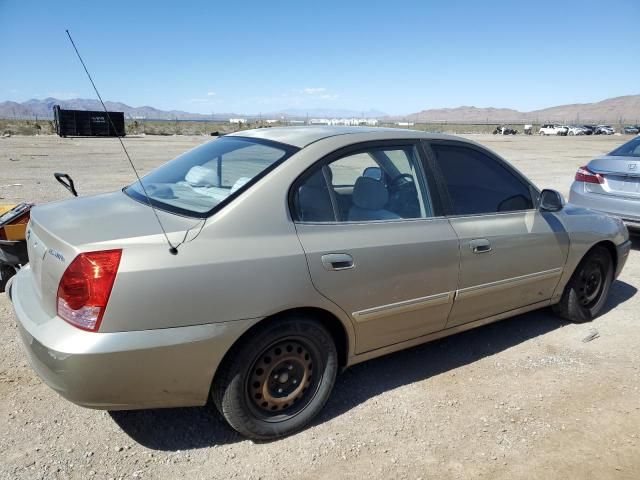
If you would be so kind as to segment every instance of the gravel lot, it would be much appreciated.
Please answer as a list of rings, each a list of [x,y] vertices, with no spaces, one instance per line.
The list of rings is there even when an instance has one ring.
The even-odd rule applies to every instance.
[[[352,367],[339,377],[332,398],[313,426],[294,436],[270,443],[253,443],[239,437],[225,425],[212,407],[111,413],[80,408],[55,395],[31,370],[16,330],[15,320],[7,296],[0,297],[0,479],[171,478],[368,478],[640,479],[640,294],[640,238],[636,238],[627,266],[613,287],[605,314],[590,324],[565,324],[544,309]],[[55,171],[71,173],[81,195],[117,189],[134,179],[115,139],[65,139],[43,136],[0,138],[0,203],[51,201],[68,197],[68,193],[52,179]],[[541,187],[553,187],[567,194],[576,167],[624,142],[622,137],[501,137],[473,136],[511,161]],[[146,137],[125,139],[136,164],[144,172],[209,138],[205,137]],[[593,341],[582,341],[596,331],[598,335]]]

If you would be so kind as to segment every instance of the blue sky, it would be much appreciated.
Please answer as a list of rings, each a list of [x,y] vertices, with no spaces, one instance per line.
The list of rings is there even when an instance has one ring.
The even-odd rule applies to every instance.
[[[465,105],[506,107],[529,110],[566,103],[589,102],[620,95],[640,93],[640,39],[638,32],[639,0],[593,1],[542,0],[484,1],[339,1],[289,2],[267,1],[192,2],[92,1],[41,2],[0,0],[0,101],[50,97],[95,97],[63,30],[69,27],[104,98],[137,106],[145,105],[196,112],[271,112],[289,108],[345,108],[359,111],[375,109],[396,115],[427,109]]]

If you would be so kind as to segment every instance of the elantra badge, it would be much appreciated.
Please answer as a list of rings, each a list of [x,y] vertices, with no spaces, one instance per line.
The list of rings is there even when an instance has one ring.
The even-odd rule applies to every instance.
[[[55,250],[51,248],[48,251],[49,254],[60,261],[64,262],[65,260],[64,256],[62,254]]]
[[[628,169],[631,170],[636,170],[637,166],[637,164],[635,163],[629,163],[628,165]]]

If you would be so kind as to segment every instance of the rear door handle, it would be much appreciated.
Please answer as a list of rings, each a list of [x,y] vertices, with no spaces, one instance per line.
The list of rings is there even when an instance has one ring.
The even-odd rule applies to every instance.
[[[490,252],[492,249],[491,244],[488,239],[481,238],[483,239],[476,239],[469,241],[469,245],[473,253],[477,254]]]
[[[322,255],[321,260],[323,265],[326,270],[330,270],[335,271],[344,270],[354,268],[355,264],[351,255],[344,253],[334,253]]]

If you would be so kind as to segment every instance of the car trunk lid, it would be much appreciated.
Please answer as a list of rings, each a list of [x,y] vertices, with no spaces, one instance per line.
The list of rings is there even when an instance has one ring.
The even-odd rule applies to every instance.
[[[146,205],[132,199],[122,191],[89,197],[83,197],[37,206],[31,211],[31,220],[26,234],[30,268],[34,290],[45,311],[52,316],[56,314],[56,299],[59,282],[67,267],[80,252],[124,248],[128,245],[144,242],[155,245],[167,245],[151,209]],[[196,220],[158,211],[159,216],[167,233],[174,243],[178,243],[183,237],[186,230],[194,226]]]
[[[604,181],[602,184],[590,183],[585,184],[586,190],[592,193],[596,193],[633,198],[640,198],[640,158],[636,157],[612,156],[606,156],[594,160],[589,163],[588,167],[590,171],[600,174]]]

